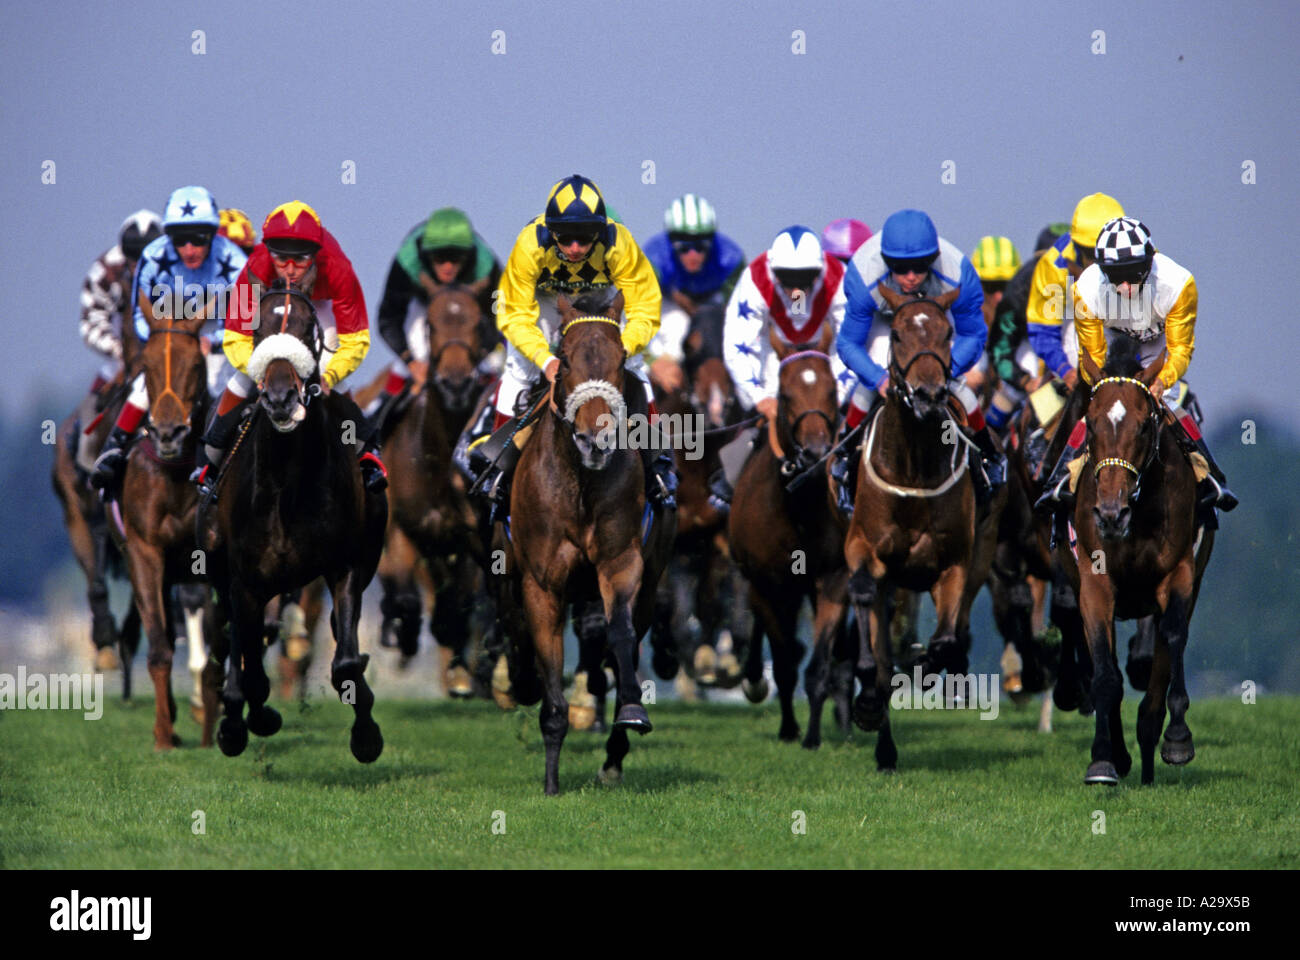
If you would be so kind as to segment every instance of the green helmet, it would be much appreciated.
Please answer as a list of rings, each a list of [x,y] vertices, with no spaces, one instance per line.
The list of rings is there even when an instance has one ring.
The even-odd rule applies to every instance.
[[[445,207],[432,213],[425,225],[421,238],[421,246],[426,251],[445,248],[468,250],[475,247],[474,233],[468,217],[459,208]]]
[[[710,235],[716,232],[716,218],[712,206],[703,198],[688,193],[672,202],[671,206],[665,213],[665,228],[671,234]]]

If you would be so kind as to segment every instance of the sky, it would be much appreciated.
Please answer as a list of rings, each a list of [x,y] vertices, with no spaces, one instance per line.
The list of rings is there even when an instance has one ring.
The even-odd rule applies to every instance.
[[[671,199],[689,190],[710,200],[721,225],[753,258],[788,224],[820,228],[839,216],[858,216],[876,229],[893,210],[912,206],[929,212],[942,235],[968,253],[983,234],[1007,234],[1026,255],[1042,225],[1067,218],[1081,195],[1103,190],[1149,226],[1158,248],[1194,272],[1201,299],[1190,378],[1213,427],[1228,416],[1280,416],[1288,409],[1300,337],[1293,298],[1297,185],[1300,6],[1294,3],[702,3],[548,2],[375,4],[322,2],[5,5],[0,14],[0,205],[0,329],[5,345],[0,413],[13,418],[41,388],[73,396],[89,385],[100,360],[79,338],[79,287],[92,260],[111,245],[123,217],[141,206],[160,211],[171,189],[197,183],[259,222],[276,204],[297,198],[314,206],[358,270],[373,322],[388,267],[404,234],[437,206],[459,205],[504,261],[521,226],[542,211],[551,184],[575,171],[591,177],[638,239],[656,233]],[[376,334],[357,386],[392,358]]]

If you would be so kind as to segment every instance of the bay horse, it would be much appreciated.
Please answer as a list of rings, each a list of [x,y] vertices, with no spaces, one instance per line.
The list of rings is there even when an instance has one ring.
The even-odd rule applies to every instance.
[[[216,555],[214,582],[230,622],[229,663],[222,694],[225,710],[216,739],[224,755],[237,756],[246,748],[249,732],[269,737],[282,726],[279,713],[266,705],[270,687],[263,664],[263,612],[272,597],[297,591],[321,575],[332,595],[331,623],[336,643],[330,679],[341,700],[354,709],[350,748],[358,762],[374,762],[383,750],[382,734],[372,715],[374,697],[363,675],[369,656],[360,652],[357,632],[363,593],[377,567],[387,520],[387,498],[366,492],[355,454],[363,439],[360,425],[348,422],[354,407],[330,394],[322,395],[320,361],[322,333],[310,296],[312,273],[302,287],[278,280],[261,294],[248,372],[260,393],[217,477],[217,498],[200,530],[209,553]]]
[[[513,697],[524,706],[541,701],[539,721],[545,746],[545,795],[559,793],[558,759],[570,720],[563,687],[563,631],[566,609],[584,610],[598,598],[604,615],[604,631],[584,631],[588,638],[601,638],[616,678],[615,717],[600,775],[604,783],[619,783],[630,730],[644,735],[652,730],[637,677],[639,639],[650,625],[659,577],[666,563],[676,525],[673,510],[657,514],[647,509],[641,452],[617,445],[610,426],[626,417],[628,392],[642,390],[641,382],[624,370],[625,356],[618,319],[624,303],[620,292],[601,315],[583,315],[563,296],[556,300],[561,319],[560,364],[547,404],[522,450],[512,486],[509,526],[498,522],[493,545],[507,554],[507,576],[494,578],[503,589],[500,609],[508,627],[507,659]],[[583,657],[590,679],[602,678],[593,693],[603,693],[603,671],[592,666],[597,659],[589,649]]]
[[[467,496],[465,479],[451,461],[454,447],[471,414],[480,387],[476,368],[487,351],[480,338],[481,314],[478,299],[482,287],[443,286],[431,292],[426,318],[430,357],[426,374],[384,444],[384,459],[391,465],[388,492],[390,520],[385,554],[379,569],[386,634],[391,634],[406,661],[417,652],[422,609],[417,562],[425,561],[435,590],[430,630],[438,645],[452,654],[445,678],[450,696],[468,697],[474,690],[465,662],[475,604],[485,598],[482,568],[488,561],[476,514]]]
[[[859,635],[856,675],[862,686],[854,705],[854,720],[862,729],[878,731],[875,755],[879,770],[895,770],[898,756],[890,728],[889,709],[893,663],[890,639],[890,607],[895,588],[931,592],[938,622],[921,662],[926,673],[965,671],[966,656],[956,632],[975,541],[976,513],[967,449],[948,405],[953,327],[946,313],[961,291],[957,288],[932,299],[914,299],[880,284],[878,289],[892,311],[889,394],[871,418],[864,443],[853,514],[843,552],[850,575],[849,591]]]
[[[132,447],[126,464],[120,501],[125,555],[136,604],[148,641],[148,671],[155,690],[154,750],[168,750],[181,743],[175,730],[176,704],[170,683],[176,631],[170,588],[181,583],[204,583],[207,571],[195,539],[196,489],[188,478],[193,467],[195,447],[209,404],[205,355],[199,343],[206,312],[184,319],[158,318],[149,307],[144,312],[151,334],[140,350],[150,403],[145,425],[146,436]],[[215,675],[205,670],[202,675],[203,725],[202,746],[211,746],[216,714]],[[201,630],[190,634],[191,654],[202,646]]]
[[[756,615],[746,654],[746,695],[762,683],[762,635],[769,637],[782,718],[778,734],[781,741],[797,741],[800,731],[793,710],[793,696],[804,649],[796,635],[798,616],[806,598],[814,607],[814,650],[804,677],[811,714],[803,746],[814,750],[821,744],[820,715],[830,688],[831,663],[843,631],[846,609],[847,572],[844,566],[845,523],[835,504],[827,467],[815,467],[831,450],[839,424],[837,386],[829,356],[824,351],[790,346],[774,339],[780,361],[777,413],[765,428],[737,479],[728,525],[731,554],[749,583],[749,601]],[[811,470],[811,478],[791,493],[786,486],[800,472]]]
[[[1164,763],[1183,766],[1194,758],[1193,738],[1185,720],[1189,702],[1185,682],[1184,661],[1189,625],[1212,542],[1213,532],[1198,525],[1195,472],[1178,444],[1178,426],[1167,421],[1157,378],[1168,356],[1165,350],[1144,369],[1133,352],[1110,357],[1103,373],[1086,353],[1080,357],[1080,371],[1091,385],[1085,412],[1087,459],[1080,473],[1072,521],[1077,537],[1077,558],[1065,542],[1057,546],[1077,589],[1084,632],[1093,666],[1092,695],[1096,710],[1095,735],[1084,783],[1113,785],[1132,768],[1119,723],[1123,685],[1115,653],[1114,620],[1158,616],[1158,628],[1148,686],[1138,711],[1137,738],[1142,762],[1141,783],[1154,783],[1154,748],[1164,726],[1167,701],[1170,719],[1160,752]]]

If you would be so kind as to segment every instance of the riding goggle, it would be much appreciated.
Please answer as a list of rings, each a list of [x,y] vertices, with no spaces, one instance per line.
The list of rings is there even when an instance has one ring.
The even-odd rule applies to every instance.
[[[445,247],[431,249],[428,253],[429,259],[434,263],[459,262],[463,260],[467,257],[468,251],[461,248]]]
[[[884,261],[891,272],[898,275],[905,275],[910,273],[919,274],[925,274],[929,272],[937,254],[930,256],[904,259],[885,257]]]
[[[175,248],[179,250],[183,246],[190,245],[198,247],[210,246],[214,236],[213,232],[204,231],[178,232],[168,233]]]
[[[595,243],[596,239],[596,233],[558,233],[553,235],[557,245],[563,247],[567,247],[576,243],[583,246],[591,245]]]
[[[294,252],[290,252],[268,248],[270,255],[274,262],[284,265],[291,264],[304,267],[310,264],[314,258],[315,253]]]
[[[702,236],[686,236],[678,238],[673,238],[671,242],[673,250],[678,254],[695,251],[708,254],[713,242],[712,237]]]
[[[773,273],[778,283],[786,289],[811,289],[822,271],[815,269],[774,269]]]
[[[1151,267],[1151,263],[1138,263],[1120,266],[1102,266],[1101,269],[1111,284],[1115,286],[1126,283],[1137,285],[1143,283],[1148,277]]]

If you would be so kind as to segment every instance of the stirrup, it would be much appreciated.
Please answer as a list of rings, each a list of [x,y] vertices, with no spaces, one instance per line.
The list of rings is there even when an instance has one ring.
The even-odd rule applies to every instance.
[[[216,493],[216,471],[208,464],[193,471],[190,475],[189,480],[195,483],[201,499],[214,504],[217,498]]]
[[[734,489],[728,481],[724,470],[720,469],[709,479],[709,503],[721,512],[728,512],[734,495]]]

